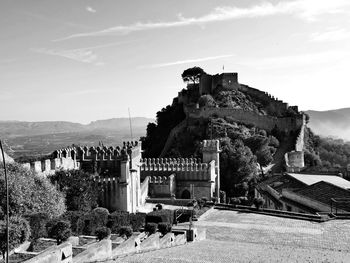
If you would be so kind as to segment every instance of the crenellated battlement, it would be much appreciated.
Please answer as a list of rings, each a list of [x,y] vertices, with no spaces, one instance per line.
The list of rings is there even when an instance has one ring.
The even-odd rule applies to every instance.
[[[48,159],[27,163],[23,163],[22,166],[28,169],[33,171],[38,174],[44,176],[52,175],[53,174],[58,170],[68,170],[79,169],[80,167],[80,163],[70,157],[59,157],[61,158]]]
[[[171,164],[182,164],[197,163],[201,163],[201,160],[198,158],[145,158],[140,160],[141,163],[145,163],[150,165],[153,164],[166,164],[164,163]]]
[[[169,185],[172,179],[171,180],[171,176],[158,176],[154,175],[156,176],[150,176],[149,179],[149,184],[156,184]]]
[[[141,154],[141,142],[135,141],[128,141],[123,143],[123,147],[115,146],[117,147],[109,146],[111,147],[103,146],[89,146],[91,147],[85,146],[69,147],[57,150],[54,153],[55,158],[63,158],[61,157],[76,159],[80,161],[91,160],[99,161],[110,160],[118,160],[116,159],[122,160],[128,159],[128,155],[131,159]]]
[[[201,142],[202,151],[221,152],[220,151],[220,145],[219,140],[203,140],[202,144]]]
[[[179,172],[194,171],[203,172],[207,172],[210,168],[210,164],[204,163],[198,163],[192,162],[184,163],[186,162],[182,163],[142,163],[140,167],[141,171],[156,171]]]

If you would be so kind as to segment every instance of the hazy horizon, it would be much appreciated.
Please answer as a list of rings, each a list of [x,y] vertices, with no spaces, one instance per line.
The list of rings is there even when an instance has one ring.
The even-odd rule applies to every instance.
[[[157,111],[169,104],[179,91],[185,87],[180,75],[184,69],[194,66],[201,66],[209,75],[224,72],[238,72],[239,82],[267,92],[291,105],[297,105],[302,110],[328,110],[350,107],[347,95],[347,70],[350,66],[350,2],[342,0],[327,1],[305,0],[283,1],[279,0],[243,1],[220,0],[170,1],[139,1],[125,2],[110,0],[97,1],[93,0],[62,1],[4,0],[0,2],[0,20],[2,27],[0,58],[0,103],[2,107],[0,120],[41,121],[56,120],[82,123],[128,115],[128,107],[132,116],[155,118]]]

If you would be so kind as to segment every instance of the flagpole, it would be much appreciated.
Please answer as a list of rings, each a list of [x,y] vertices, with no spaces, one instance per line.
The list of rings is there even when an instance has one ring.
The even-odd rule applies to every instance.
[[[9,261],[9,195],[8,182],[6,166],[5,157],[3,148],[1,139],[0,141],[0,145],[2,156],[3,166],[5,179],[6,197],[6,255],[6,263],[10,262]]]

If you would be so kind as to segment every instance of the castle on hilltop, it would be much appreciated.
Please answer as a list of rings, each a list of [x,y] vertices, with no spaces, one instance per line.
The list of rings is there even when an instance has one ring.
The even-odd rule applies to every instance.
[[[199,83],[194,84],[190,83],[187,85],[187,89],[183,89],[174,100],[172,104],[182,104],[186,115],[186,119],[175,127],[173,129],[170,134],[161,155],[162,157],[166,152],[179,131],[185,126],[190,128],[197,125],[198,121],[206,121],[212,117],[229,118],[234,121],[248,125],[252,125],[270,132],[276,129],[288,135],[294,133],[298,134],[295,144],[294,150],[285,153],[285,166],[287,171],[299,171],[305,167],[304,160],[304,131],[306,127],[306,122],[305,115],[299,111],[297,106],[291,106],[266,92],[261,91],[238,82],[238,73],[226,73],[211,75],[205,73],[200,76]],[[229,108],[202,106],[198,105],[198,99],[204,95],[213,95],[217,89],[231,91],[239,91],[249,96],[259,102],[261,106],[261,113],[237,108]]]
[[[215,75],[203,74],[200,78],[198,83],[187,85],[187,89],[182,90],[172,102],[183,106],[186,117],[171,130],[160,155],[155,158],[142,158],[141,142],[125,142],[122,147],[108,147],[104,146],[94,147],[69,147],[55,151],[53,159],[24,164],[28,168],[33,170],[45,176],[51,174],[60,169],[80,169],[97,175],[95,182],[101,186],[103,190],[100,194],[100,205],[112,211],[117,210],[132,212],[138,211],[148,198],[189,199],[205,197],[209,200],[215,197],[220,201],[220,145],[219,140],[202,140],[201,148],[203,156],[202,160],[191,158],[162,158],[165,154],[180,131],[193,128],[200,122],[205,122],[214,117],[229,118],[236,122],[255,126],[270,132],[276,129],[284,133],[287,137],[291,134],[297,134],[296,139],[293,143],[293,150],[285,153],[284,158],[285,166],[287,171],[299,172],[304,166],[304,138],[306,123],[304,114],[298,111],[298,107],[289,105],[267,93],[239,83],[237,73],[223,73]],[[236,107],[199,106],[198,100],[201,96],[214,94],[218,89],[228,91],[239,91],[258,101],[260,106],[259,111],[251,111]]]

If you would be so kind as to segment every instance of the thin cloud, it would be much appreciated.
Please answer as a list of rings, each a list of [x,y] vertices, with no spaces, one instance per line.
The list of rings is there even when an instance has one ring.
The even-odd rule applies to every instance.
[[[350,32],[347,30],[343,28],[331,28],[323,32],[319,32],[311,34],[310,39],[310,41],[315,42],[320,42],[339,41],[344,40],[350,38]]]
[[[97,11],[93,8],[91,6],[87,6],[86,8],[86,12],[87,11],[91,13],[96,13]]]
[[[179,14],[177,20],[165,22],[139,22],[128,25],[119,25],[98,31],[71,35],[57,40],[60,41],[80,37],[88,37],[110,35],[121,35],[139,31],[187,26],[194,25],[201,25],[214,22],[225,21],[246,18],[254,18],[278,15],[293,15],[304,20],[311,21],[317,20],[318,16],[326,14],[350,13],[346,8],[350,6],[350,1],[344,0],[321,1],[317,0],[296,0],[294,1],[284,1],[274,4],[270,2],[266,2],[246,8],[233,6],[222,7],[218,7],[208,14],[198,17],[190,17],[186,18]]]
[[[84,63],[89,63],[97,65],[102,65],[97,62],[98,57],[97,56],[92,50],[88,50],[84,49],[80,50],[81,49],[71,50],[58,50],[52,49],[39,48],[35,49],[31,49],[31,51],[38,53],[62,57],[76,61]]]
[[[140,66],[139,68],[158,68],[171,66],[178,65],[193,63],[201,62],[205,61],[223,59],[221,58],[226,58],[234,56],[233,54],[228,54],[230,55],[223,55],[207,57],[197,58],[195,59],[183,60],[172,62],[156,64]]]
[[[97,66],[103,66],[105,62],[98,61],[98,57],[97,54],[95,54],[93,50],[104,48],[108,47],[121,45],[126,43],[135,42],[133,41],[118,41],[120,42],[115,42],[104,44],[86,47],[74,49],[65,50],[55,49],[39,48],[35,48],[29,49],[32,51],[38,53],[56,56],[60,56],[69,59],[84,63],[89,63],[93,64]]]

